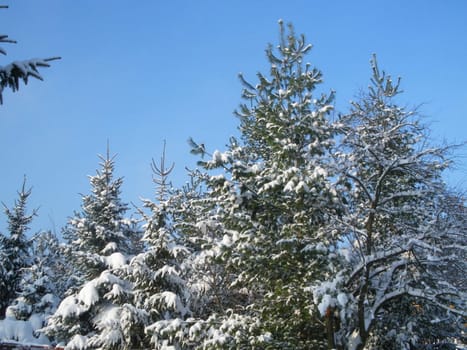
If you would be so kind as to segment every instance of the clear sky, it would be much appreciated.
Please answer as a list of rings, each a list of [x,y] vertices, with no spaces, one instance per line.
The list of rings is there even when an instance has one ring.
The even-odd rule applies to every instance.
[[[264,51],[268,43],[278,43],[278,19],[293,23],[297,33],[303,33],[315,47],[307,60],[324,72],[324,90],[337,90],[336,109],[345,113],[349,101],[368,85],[370,74],[369,58],[376,52],[381,67],[393,76],[402,76],[405,93],[400,99],[409,106],[421,105],[419,110],[431,127],[434,140],[459,142],[467,140],[467,1],[403,0],[384,1],[246,0],[224,1],[215,0],[183,1],[139,0],[134,2],[117,0],[2,0],[10,9],[0,11],[0,32],[18,41],[16,45],[3,45],[9,56],[0,57],[1,66],[17,59],[62,55],[62,60],[54,62],[51,68],[42,70],[45,82],[32,81],[17,93],[4,92],[4,105],[0,107],[0,201],[11,207],[25,175],[33,189],[29,208],[41,207],[32,229],[60,229],[81,203],[80,193],[89,193],[88,175],[93,175],[98,167],[97,154],[105,154],[108,139],[112,153],[116,153],[116,175],[124,177],[123,200],[140,205],[140,197],[152,198],[154,194],[150,168],[151,158],[159,159],[164,139],[167,143],[167,159],[176,163],[172,181],[179,186],[187,179],[184,167],[194,165],[197,159],[191,155],[186,141],[190,137],[205,143],[210,150],[223,149],[230,136],[237,133],[237,121],[232,113],[240,102],[241,86],[236,75],[241,72],[254,83],[256,71],[268,72]],[[467,161],[464,147],[456,170],[446,177],[450,185],[465,190],[467,182]],[[5,218],[0,217],[0,231],[5,232]]]

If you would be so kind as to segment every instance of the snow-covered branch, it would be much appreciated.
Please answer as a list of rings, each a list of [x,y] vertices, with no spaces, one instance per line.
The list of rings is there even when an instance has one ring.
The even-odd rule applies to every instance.
[[[423,290],[424,289],[415,288],[408,286],[404,287],[386,294],[380,299],[375,302],[372,307],[372,314],[376,314],[379,310],[383,306],[392,299],[398,298],[405,295],[421,298],[445,310],[464,317],[467,317],[467,312],[465,309],[465,304],[462,309],[456,308],[454,304],[451,303],[448,305],[441,303],[438,299],[439,297],[448,295],[455,296],[462,298],[461,300],[466,300],[467,295],[464,293],[460,293],[456,294],[453,292],[436,291],[427,289]]]
[[[44,80],[43,79],[39,72],[39,67],[50,67],[49,62],[60,59],[60,57],[50,57],[52,58],[38,59],[30,59],[22,61],[16,61],[9,64],[5,66],[0,66],[0,104],[3,103],[2,91],[6,88],[11,88],[13,92],[17,91],[20,85],[20,81],[24,81],[22,82],[27,85],[29,77],[33,77],[40,80]]]
[[[363,260],[360,264],[355,267],[350,275],[347,279],[345,285],[349,286],[358,275],[365,269],[369,269],[373,265],[378,262],[387,260],[392,257],[405,253],[411,250],[413,246],[413,242],[410,242],[403,247],[399,248],[395,248],[388,251],[379,252],[368,256],[365,256]]]
[[[363,189],[369,201],[372,202],[374,199],[372,195],[364,183],[363,179],[360,178],[348,172],[347,171],[346,176],[352,179],[358,183],[360,187],[361,188]]]

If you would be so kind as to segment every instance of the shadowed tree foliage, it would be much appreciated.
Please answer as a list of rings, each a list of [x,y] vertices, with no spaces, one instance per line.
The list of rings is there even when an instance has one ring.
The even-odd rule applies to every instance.
[[[22,275],[22,269],[28,267],[32,264],[30,253],[31,244],[27,234],[31,222],[36,213],[36,209],[30,214],[27,213],[27,202],[32,190],[26,190],[26,180],[24,180],[21,190],[18,193],[18,198],[15,202],[14,206],[10,208],[4,204],[4,211],[7,217],[8,229],[8,235],[4,235],[0,233],[0,319],[4,318],[6,309],[16,297],[20,287],[19,285]]]

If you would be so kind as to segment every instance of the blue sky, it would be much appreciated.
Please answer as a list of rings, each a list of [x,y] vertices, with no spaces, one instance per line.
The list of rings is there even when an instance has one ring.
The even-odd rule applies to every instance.
[[[467,121],[467,2],[462,0],[360,1],[271,0],[197,1],[43,0],[3,0],[9,9],[0,11],[0,31],[18,41],[18,45],[3,45],[9,56],[0,57],[1,66],[15,60],[37,57],[63,56],[51,68],[43,70],[44,82],[32,81],[17,93],[4,92],[4,105],[0,107],[0,200],[11,207],[25,175],[33,189],[29,208],[41,207],[32,229],[60,229],[81,203],[80,193],[89,193],[88,175],[93,175],[98,167],[97,154],[105,154],[108,139],[112,153],[116,153],[116,176],[124,176],[123,199],[140,205],[139,197],[154,197],[150,166],[151,158],[159,159],[164,139],[167,143],[167,159],[176,163],[172,180],[177,186],[186,180],[184,166],[193,167],[197,159],[191,155],[186,141],[190,137],[206,144],[208,149],[223,149],[229,137],[236,134],[237,121],[232,113],[240,102],[241,86],[236,75],[241,72],[254,83],[256,71],[268,72],[264,51],[268,43],[277,43],[279,18],[293,23],[297,33],[303,33],[315,47],[307,60],[324,72],[323,90],[335,89],[337,111],[345,112],[349,101],[368,85],[370,73],[369,58],[376,52],[381,67],[394,76],[403,76],[401,101],[409,106],[417,106],[431,128],[433,138],[438,141],[460,142],[466,140]],[[465,190],[467,181],[467,162],[465,148],[459,152],[457,169],[446,176],[449,184]],[[0,216],[0,231],[5,232],[5,217]]]

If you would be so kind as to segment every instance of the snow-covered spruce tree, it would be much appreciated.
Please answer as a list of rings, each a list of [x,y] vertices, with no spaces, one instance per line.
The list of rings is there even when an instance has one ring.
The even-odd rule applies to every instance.
[[[43,79],[39,72],[39,68],[44,67],[50,67],[50,61],[60,59],[60,57],[49,57],[51,58],[37,59],[31,59],[20,61],[15,61],[4,66],[0,66],[0,104],[3,104],[3,92],[5,88],[9,88],[14,92],[18,90],[20,85],[20,81],[24,81],[22,82],[27,85],[29,77],[33,77],[42,81]],[[16,43],[16,41],[9,39],[8,35],[0,34],[0,43]],[[0,54],[6,55],[6,51],[0,47]],[[0,5],[0,9],[8,8],[8,6]]]
[[[18,295],[9,308],[10,314],[14,315],[15,319],[27,322],[32,333],[28,335],[28,339],[34,339],[34,342],[43,343],[49,341],[39,331],[45,324],[46,319],[54,313],[66,290],[68,280],[62,277],[70,274],[67,268],[68,263],[62,254],[62,250],[57,237],[52,233],[47,230],[38,234],[32,238],[31,256],[32,262],[31,266],[23,268],[20,281]]]
[[[349,114],[342,116],[340,122],[343,135],[339,157],[342,168],[342,186],[347,188],[344,198],[347,202],[347,212],[342,219],[336,218],[333,223],[342,236],[341,251],[346,252],[341,271],[332,278],[313,285],[314,299],[323,317],[329,312],[338,317],[330,329],[332,346],[345,349],[382,348],[390,344],[393,349],[411,349],[420,345],[416,329],[423,326],[419,311],[429,312],[430,308],[441,309],[448,315],[465,315],[465,292],[460,286],[446,278],[445,270],[452,264],[458,263],[459,254],[465,250],[465,243],[452,244],[452,240],[446,240],[447,235],[466,235],[455,229],[440,229],[438,204],[444,200],[445,189],[440,174],[449,164],[446,154],[447,148],[428,147],[427,130],[421,125],[414,112],[408,111],[396,104],[395,97],[399,92],[399,81],[395,82],[379,70],[374,58],[372,62],[373,75],[369,92],[353,103]]]
[[[8,236],[0,234],[0,319],[4,318],[6,309],[10,305],[16,297],[19,290],[23,269],[29,267],[32,262],[30,249],[31,245],[29,237],[27,236],[28,226],[36,214],[36,210],[29,214],[27,212],[27,202],[32,190],[26,190],[26,179],[24,179],[22,187],[18,194],[18,199],[16,200],[13,208],[9,208],[4,204],[4,211],[7,217],[8,229]]]
[[[235,317],[225,312],[226,300],[233,300],[231,291],[224,289],[229,286],[223,282],[225,269],[222,264],[216,264],[215,260],[219,255],[221,242],[217,240],[216,219],[212,217],[215,201],[201,187],[205,175],[198,171],[191,172],[191,181],[180,189],[173,189],[166,180],[171,168],[165,168],[163,155],[160,165],[153,163],[154,181],[157,187],[156,201],[144,200],[144,210],[141,210],[145,224],[144,238],[147,250],[133,259],[128,268],[128,280],[133,282],[134,305],[142,316],[146,315],[145,327],[135,331],[141,341],[135,346],[160,349],[171,347],[175,349],[228,347],[239,345],[233,340],[239,331],[243,332],[251,327],[244,323],[245,317]]]
[[[190,181],[179,190],[173,191],[166,203],[170,205],[172,227],[179,243],[188,249],[190,253],[179,266],[180,276],[186,286],[184,292],[186,302],[185,307],[189,310],[184,320],[179,318],[161,322],[156,330],[166,338],[171,336],[175,338],[179,348],[199,348],[208,349],[231,348],[248,348],[259,341],[254,334],[258,327],[258,320],[245,314],[234,312],[235,307],[239,305],[239,300],[245,301],[245,297],[249,293],[239,292],[238,288],[231,288],[232,275],[225,266],[222,257],[224,247],[230,244],[230,235],[235,232],[228,234],[222,222],[218,204],[218,197],[209,189],[204,186],[210,182],[210,176],[198,170],[194,170],[190,172]]]
[[[333,271],[333,261],[325,261],[326,246],[332,243],[333,237],[324,230],[330,217],[339,211],[339,202],[330,180],[333,174],[329,152],[333,144],[333,128],[328,119],[333,95],[317,95],[316,89],[322,81],[322,73],[303,60],[311,48],[302,36],[296,36],[291,25],[288,34],[280,21],[280,42],[276,50],[271,44],[266,51],[270,67],[269,75],[258,73],[259,82],[255,85],[240,77],[244,87],[242,95],[246,101],[236,113],[240,120],[241,141],[232,138],[226,152],[214,151],[211,160],[200,163],[206,171],[204,182],[213,205],[206,220],[202,221],[205,235],[213,235],[217,240],[219,252],[214,262],[222,266],[224,276],[223,287],[229,290],[229,297],[216,308],[226,317],[225,327],[219,327],[218,338],[231,343],[216,343],[217,348],[255,346],[277,348],[320,348],[325,340],[324,330],[317,318],[317,312],[309,306],[311,297],[305,286]],[[222,329],[228,329],[229,319],[232,324],[244,323],[243,327],[223,339]],[[203,146],[192,143],[194,153],[207,154]]]
[[[122,178],[114,179],[114,161],[107,152],[107,157],[101,157],[101,170],[94,176],[90,176],[91,194],[83,197],[82,212],[75,214],[63,231],[63,235],[67,239],[74,269],[78,275],[77,282],[67,293],[67,297],[63,299],[54,315],[49,319],[44,332],[58,342],[67,344],[67,349],[84,349],[88,348],[111,349],[127,349],[132,335],[123,330],[129,318],[134,316],[134,309],[131,303],[131,284],[124,279],[126,265],[133,255],[139,253],[139,245],[140,233],[136,225],[136,221],[125,217],[128,207],[120,200],[120,188],[122,184]]]
[[[44,318],[49,315],[53,314],[59,302],[66,292],[68,280],[62,277],[69,274],[67,267],[68,264],[63,255],[61,245],[56,235],[49,231],[45,231],[38,234],[32,238],[31,254],[32,262],[31,266],[24,268],[20,285],[18,296],[11,307],[14,311],[16,318],[24,320],[28,319],[31,315],[36,314],[40,315]]]
[[[98,276],[107,266],[105,258],[116,252],[129,256],[135,254],[141,248],[138,241],[140,237],[136,229],[135,220],[126,218],[126,213],[129,209],[127,204],[123,203],[120,197],[123,178],[114,178],[114,160],[107,151],[106,157],[100,156],[101,162],[101,170],[98,170],[96,175],[90,176],[91,194],[82,196],[82,211],[75,213],[63,230],[63,235],[71,247],[74,263],[82,277],[87,281]]]
[[[140,330],[139,338],[141,342],[135,346],[158,349],[172,347],[177,350],[186,348],[183,337],[179,334],[179,330],[190,312],[188,305],[189,294],[186,283],[183,277],[183,262],[189,251],[181,243],[181,237],[174,229],[174,222],[178,221],[177,216],[179,206],[178,197],[168,181],[168,177],[174,166],[166,168],[165,163],[165,146],[160,164],[152,163],[153,179],[156,186],[156,202],[149,199],[143,199],[144,210],[140,211],[143,217],[144,227],[143,240],[147,250],[132,259],[129,268],[129,279],[134,285],[134,305],[146,315],[146,327]]]

